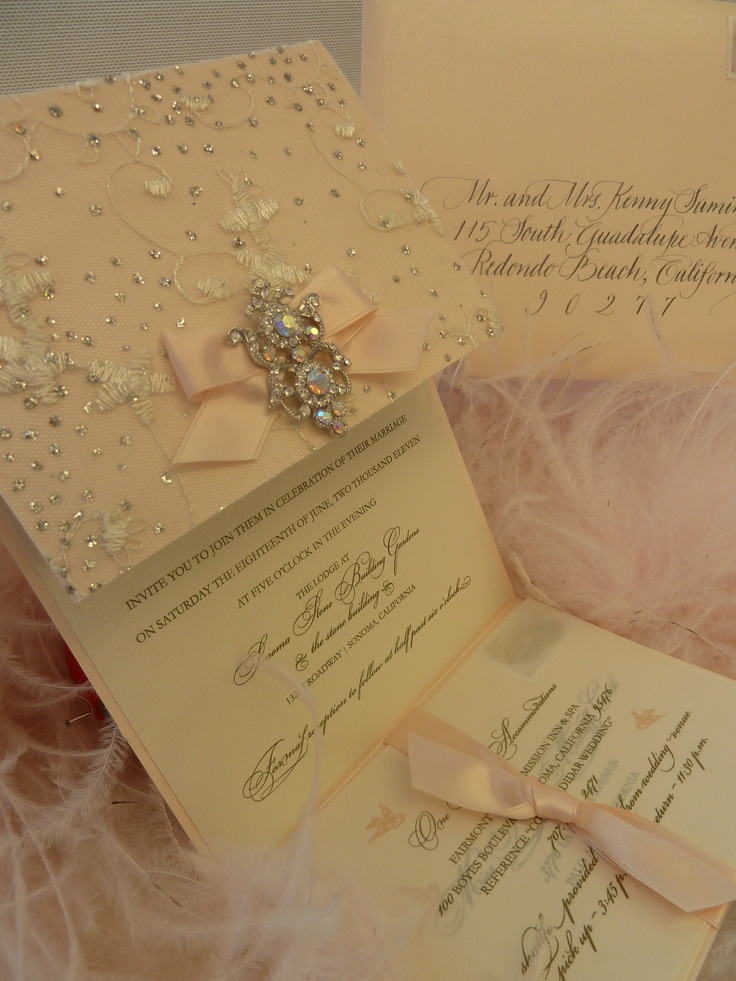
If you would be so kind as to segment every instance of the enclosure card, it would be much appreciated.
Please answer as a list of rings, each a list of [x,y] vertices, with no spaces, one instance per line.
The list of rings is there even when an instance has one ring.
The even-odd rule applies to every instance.
[[[369,0],[365,9],[363,95],[374,116],[422,182],[466,264],[498,306],[508,332],[501,348],[484,368],[513,370],[533,359],[578,354],[564,369],[590,378],[671,363],[723,372],[736,360],[736,200],[730,163],[736,150],[732,120],[736,96],[734,4],[697,0],[637,0],[537,3],[532,0],[474,0],[457,6],[437,0]]]
[[[150,771],[156,777],[191,836],[212,848],[277,839],[293,827],[314,793],[320,795],[342,780],[494,617],[514,597],[433,386],[425,385],[219,514],[81,603],[60,597],[60,604],[97,690]]]
[[[666,981],[691,977],[714,931],[702,919],[682,912],[598,856],[569,827],[536,818],[517,822],[468,811],[411,790],[407,756],[389,746],[323,811],[322,844],[329,858],[366,881],[387,911],[400,913],[420,903],[426,914],[416,945],[408,952],[407,978],[498,981],[556,979],[576,981]],[[521,771],[580,798],[615,805],[667,826],[733,864],[736,856],[732,817],[736,801],[731,752],[736,736],[734,683],[644,648],[529,600],[517,607],[424,707],[487,745]]]

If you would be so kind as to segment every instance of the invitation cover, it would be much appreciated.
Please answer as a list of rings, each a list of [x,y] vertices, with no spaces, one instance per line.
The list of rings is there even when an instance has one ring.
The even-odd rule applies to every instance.
[[[496,303],[509,330],[491,366],[513,372],[536,360],[586,352],[563,366],[581,377],[609,377],[666,364],[721,374],[736,358],[733,322],[736,305],[736,205],[730,162],[735,151],[732,118],[736,89],[733,4],[706,0],[648,0],[537,3],[532,0],[475,0],[453,8],[440,2],[368,0],[365,7],[363,97],[386,134],[399,147],[477,280]],[[476,361],[480,373],[489,367],[482,355]]]
[[[0,492],[40,554],[50,563],[71,594],[85,597],[293,463],[331,441],[480,343],[494,330],[495,315],[461,265],[432,206],[385,143],[334,62],[318,42],[214,62],[186,65],[9,98],[0,104]]]

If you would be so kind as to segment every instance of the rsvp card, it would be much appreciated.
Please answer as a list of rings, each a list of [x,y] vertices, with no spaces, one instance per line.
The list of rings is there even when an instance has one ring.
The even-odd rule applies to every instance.
[[[408,758],[388,745],[325,810],[320,825],[323,854],[370,885],[383,907],[399,916],[420,905],[424,915],[416,942],[407,954],[406,977],[507,981],[512,978],[613,981],[692,978],[714,932],[707,921],[681,911],[599,856],[566,825],[536,818],[516,821],[468,811],[410,789]],[[734,683],[644,648],[528,599],[519,605],[428,702],[424,708],[480,740],[516,768],[581,799],[606,803],[660,822],[732,864],[736,858],[731,814],[736,803],[736,786],[728,776],[736,726],[733,721]]]

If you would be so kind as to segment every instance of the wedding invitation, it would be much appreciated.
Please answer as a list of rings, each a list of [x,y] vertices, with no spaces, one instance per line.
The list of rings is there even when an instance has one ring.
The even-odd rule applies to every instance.
[[[721,374],[736,360],[733,321],[736,299],[735,224],[736,204],[729,162],[735,150],[731,121],[736,93],[733,5],[712,0],[666,0],[541,4],[528,0],[479,0],[452,7],[439,2],[367,0],[364,17],[363,97],[387,136],[394,142],[440,215],[466,264],[496,303],[509,331],[491,365],[512,372],[534,361],[578,354],[562,368],[584,378],[609,377],[666,364]],[[476,363],[481,374],[489,366],[482,353]]]
[[[405,977],[693,978],[722,912],[713,908],[686,914],[589,846],[562,818],[499,818],[414,789],[402,734],[423,719],[455,726],[541,785],[660,824],[731,866],[736,860],[729,820],[736,794],[729,758],[736,694],[733,684],[514,596],[435,390],[424,378],[498,331],[494,315],[454,256],[429,201],[412,186],[321,47],[309,45],[206,66],[190,66],[5,102],[2,309],[2,535],[118,725],[197,847],[222,853],[283,840],[312,812],[321,860],[359,876],[385,910],[417,926],[402,969]],[[90,134],[83,127],[119,105],[113,127]]]
[[[55,91],[27,93],[0,102],[0,468],[2,492],[30,538],[73,594],[87,596],[272,476],[331,440],[488,339],[499,327],[495,313],[462,267],[435,211],[413,182],[322,45],[310,43],[228,59],[82,83]]]

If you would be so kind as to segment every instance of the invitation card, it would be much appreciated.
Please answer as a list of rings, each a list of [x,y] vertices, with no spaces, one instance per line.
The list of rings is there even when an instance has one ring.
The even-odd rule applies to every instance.
[[[80,603],[56,591],[58,612],[69,628],[68,639],[99,694],[143,762],[163,786],[170,804],[191,837],[212,850],[278,840],[293,828],[313,796],[329,795],[380,742],[382,733],[397,723],[494,617],[515,600],[487,527],[472,502],[472,488],[433,388],[424,386],[226,509]],[[38,564],[53,589],[53,574]],[[476,540],[472,549],[453,544]]]

